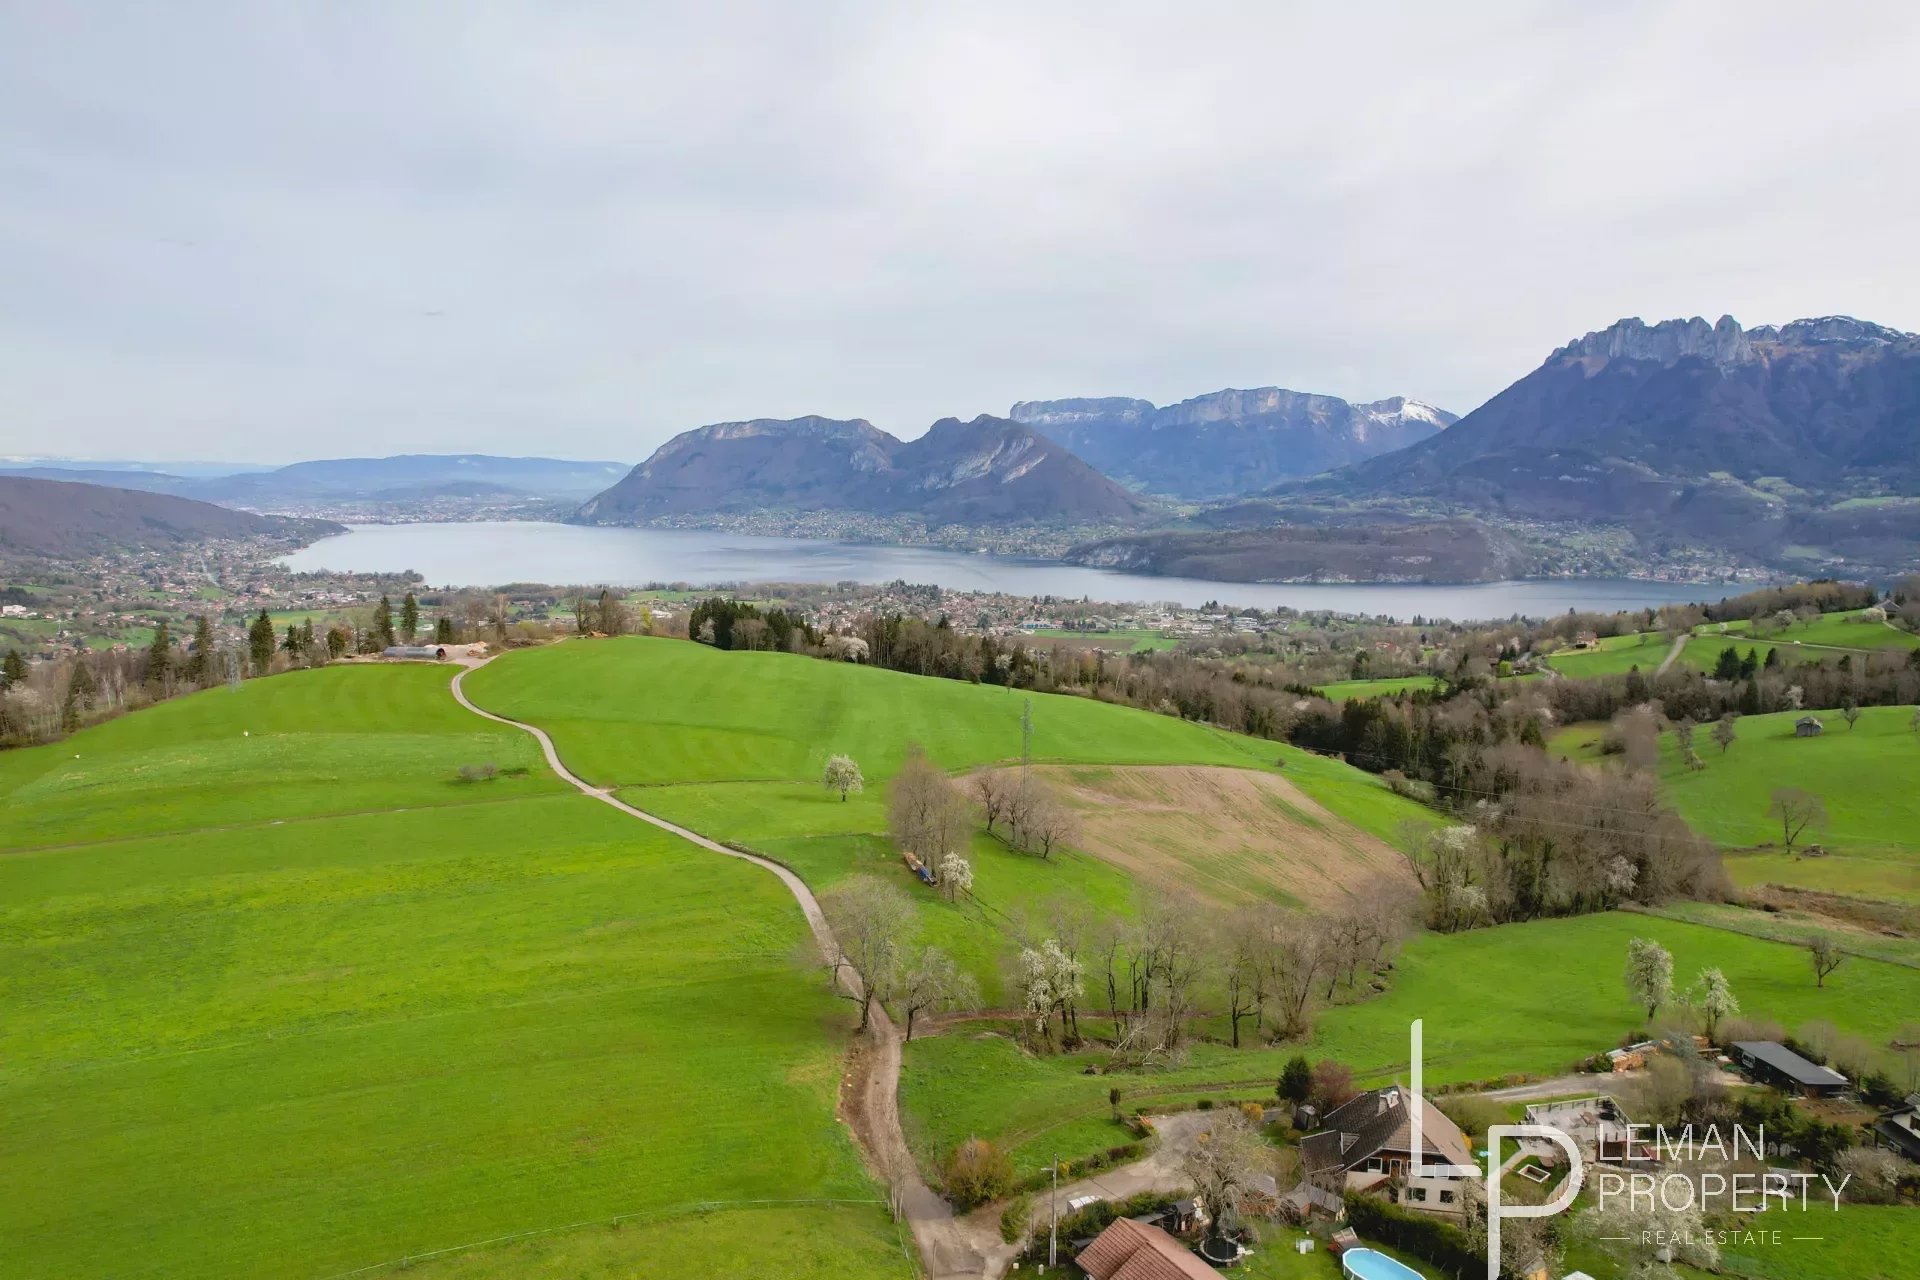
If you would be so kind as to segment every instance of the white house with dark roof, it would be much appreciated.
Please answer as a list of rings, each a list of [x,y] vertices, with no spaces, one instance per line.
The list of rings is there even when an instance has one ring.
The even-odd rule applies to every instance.
[[[1430,1103],[1423,1109],[1421,1153],[1427,1176],[1412,1179],[1413,1151],[1411,1105],[1415,1095],[1401,1085],[1395,1085],[1362,1094],[1326,1115],[1322,1129],[1301,1139],[1302,1171],[1308,1182],[1335,1191],[1384,1192],[1409,1207],[1440,1214],[1460,1214],[1465,1208],[1467,1177],[1438,1172],[1440,1166],[1471,1167],[1476,1163],[1471,1145],[1455,1124]]]

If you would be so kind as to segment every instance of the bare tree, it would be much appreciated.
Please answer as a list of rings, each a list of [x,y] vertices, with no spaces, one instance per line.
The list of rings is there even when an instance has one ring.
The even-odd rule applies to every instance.
[[[987,833],[993,836],[997,824],[1006,818],[1016,784],[1014,778],[1001,770],[985,770],[973,776],[972,788],[981,808]]]
[[[1729,711],[1718,718],[1712,731],[1712,738],[1724,754],[1737,738],[1734,715]]]
[[[1832,935],[1823,932],[1814,935],[1806,941],[1811,964],[1816,976],[1816,986],[1824,987],[1824,979],[1842,965],[1846,958],[1846,954]]]
[[[1862,712],[1856,700],[1850,695],[1842,699],[1840,710],[1842,717],[1847,724],[1850,731],[1854,728],[1861,716]]]
[[[892,783],[889,804],[890,830],[899,847],[918,854],[928,865],[937,868],[946,855],[963,848],[969,823],[968,806],[959,788],[949,776],[930,761],[918,744],[909,744],[906,761]]]
[[[895,885],[870,875],[855,875],[820,894],[821,907],[839,950],[832,965],[841,982],[837,984],[838,993],[857,1004],[861,1011],[860,1031],[868,1029],[873,1001],[890,999],[899,979],[905,942],[915,920],[912,904]],[[845,980],[849,971],[854,981]]]
[[[979,1006],[979,993],[974,977],[958,968],[951,956],[938,948],[928,947],[900,979],[895,1000],[905,1019],[905,1039],[911,1041],[916,1017],[920,1013]]]
[[[1014,847],[1037,853],[1044,859],[1049,858],[1055,848],[1073,839],[1078,828],[1076,815],[1050,784],[1029,774],[1021,779],[1015,804],[1016,814],[1010,823]]]
[[[1621,714],[1614,722],[1628,768],[1639,771],[1649,771],[1657,767],[1659,758],[1659,728],[1657,718],[1648,709],[1638,708]]]
[[[1780,819],[1786,850],[1791,852],[1795,842],[1810,826],[1816,829],[1824,828],[1827,822],[1827,814],[1822,800],[1812,793],[1797,787],[1781,787],[1772,792],[1768,815]]]
[[[1265,997],[1263,950],[1264,923],[1257,909],[1243,908],[1230,915],[1215,944],[1217,951],[1215,963],[1224,980],[1233,1048],[1241,1047],[1241,1022],[1259,1016]]]
[[[1254,1177],[1268,1170],[1272,1162],[1272,1152],[1253,1130],[1246,1117],[1237,1110],[1220,1111],[1206,1134],[1193,1144],[1181,1158],[1181,1172],[1194,1186],[1195,1192],[1210,1220],[1210,1234],[1217,1239],[1227,1231],[1230,1217],[1238,1212],[1238,1193],[1249,1187]]]
[[[837,790],[843,802],[847,800],[849,793],[863,791],[864,782],[858,764],[849,756],[837,754],[828,757],[823,774],[823,785],[832,790]]]
[[[732,648],[757,651],[765,647],[768,627],[764,620],[757,618],[739,618],[734,621],[731,632]]]

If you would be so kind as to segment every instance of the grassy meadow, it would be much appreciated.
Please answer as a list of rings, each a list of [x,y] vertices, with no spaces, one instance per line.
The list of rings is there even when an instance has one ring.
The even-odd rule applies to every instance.
[[[797,869],[817,890],[863,869],[907,879],[886,833],[886,782],[901,767],[909,742],[926,743],[936,763],[953,772],[1019,759],[1025,693],[783,654],[720,651],[669,639],[586,640],[509,655],[468,677],[465,689],[481,706],[547,728],[571,770],[635,803],[706,834],[776,857]],[[1340,820],[1385,839],[1405,820],[1428,813],[1360,771],[1295,749],[1129,708],[1063,695],[1031,695],[1034,761],[1051,764],[1182,764],[1274,770]],[[1132,878],[1109,864],[1071,849],[1041,861],[978,833],[973,842],[974,899],[951,905],[916,887],[925,942],[950,949],[980,980],[989,1000],[1001,994],[1000,963],[1012,917],[1060,897],[1084,902],[1100,912],[1131,914],[1138,895]],[[820,786],[821,771],[829,754],[852,755],[863,771],[867,788],[845,801]]]
[[[689,1273],[762,1276],[777,1257],[794,1277],[906,1277],[915,1273],[834,1111],[850,1009],[798,963],[808,935],[796,905],[772,876],[698,850],[564,788],[531,757],[528,736],[462,712],[446,693],[447,669],[391,666],[289,674],[169,702],[46,747],[0,755],[0,798],[7,814],[0,882],[0,1165],[9,1173],[0,1211],[6,1273],[27,1276],[337,1276],[432,1253],[417,1269],[450,1275],[633,1274],[639,1259],[681,1258]],[[460,764],[488,761],[530,771],[480,784],[452,780]],[[532,1232],[525,1244],[462,1249]]]
[[[1318,691],[1329,700],[1337,702],[1363,700],[1416,690],[1430,690],[1438,688],[1438,683],[1431,675],[1338,681],[1319,686]]]
[[[1724,754],[1709,738],[1705,727],[1696,731],[1696,749],[1707,767],[1696,771],[1686,768],[1671,732],[1662,737],[1661,779],[1674,805],[1695,830],[1729,849],[1769,848],[1728,858],[1729,868],[1742,883],[1772,882],[1840,892],[1920,900],[1920,794],[1911,783],[1920,762],[1920,734],[1913,730],[1913,707],[1867,707],[1851,730],[1837,711],[1815,711],[1827,728],[1818,738],[1795,737],[1796,711],[1743,717],[1736,722],[1738,738]],[[1799,787],[1821,797],[1830,819],[1824,830],[1808,830],[1801,843],[1822,843],[1829,853],[1817,859],[1784,852],[1781,827],[1767,812],[1774,789]]]
[[[1596,647],[1583,650],[1567,650],[1548,656],[1547,663],[1559,673],[1570,678],[1589,678],[1626,673],[1636,667],[1644,674],[1651,676],[1664,660],[1671,647],[1671,640],[1660,632],[1641,632],[1602,638]]]
[[[1422,933],[1408,944],[1383,995],[1321,1011],[1308,1044],[1237,1051],[1217,1043],[1194,1044],[1180,1067],[1147,1073],[1082,1074],[1087,1065],[1106,1061],[1101,1053],[1035,1058],[1008,1039],[964,1027],[908,1045],[901,1103],[910,1138],[923,1160],[938,1159],[971,1133],[1009,1143],[1020,1167],[1042,1168],[1054,1151],[1071,1160],[1113,1143],[1106,1090],[1118,1084],[1129,1107],[1148,1097],[1269,1097],[1284,1060],[1298,1052],[1344,1061],[1363,1082],[1405,1078],[1410,1020],[1425,1019],[1426,1079],[1434,1084],[1515,1074],[1555,1075],[1645,1024],[1622,982],[1628,940],[1639,935],[1660,940],[1674,955],[1676,985],[1684,988],[1702,967],[1721,966],[1746,1014],[1794,1027],[1815,1019],[1881,1044],[1911,1017],[1920,992],[1920,971],[1855,957],[1817,988],[1803,949],[1683,921],[1619,912],[1440,935]]]

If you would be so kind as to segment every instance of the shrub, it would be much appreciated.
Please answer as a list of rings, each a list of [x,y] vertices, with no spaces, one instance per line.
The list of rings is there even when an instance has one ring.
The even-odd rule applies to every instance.
[[[1603,1074],[1612,1072],[1612,1060],[1604,1053],[1597,1053],[1584,1060],[1580,1068],[1586,1072]]]
[[[1305,1103],[1311,1097],[1313,1084],[1311,1067],[1305,1056],[1297,1054],[1287,1061],[1277,1082],[1276,1094],[1280,1099],[1297,1104]]]
[[[1002,1240],[1009,1244],[1016,1244],[1025,1236],[1032,1214],[1032,1197],[1030,1193],[1022,1192],[1009,1201],[1000,1218],[999,1229]]]
[[[961,1144],[949,1159],[945,1173],[945,1186],[949,1197],[959,1208],[970,1209],[993,1200],[1006,1193],[1013,1183],[1013,1169],[1009,1156],[987,1141],[976,1137]]]
[[[488,763],[461,765],[458,771],[458,780],[467,783],[489,781],[496,777],[499,771],[495,763]]]
[[[1202,1098],[1197,1101],[1196,1106],[1198,1110],[1205,1111],[1210,1111],[1214,1105],[1213,1100],[1209,1098]]]

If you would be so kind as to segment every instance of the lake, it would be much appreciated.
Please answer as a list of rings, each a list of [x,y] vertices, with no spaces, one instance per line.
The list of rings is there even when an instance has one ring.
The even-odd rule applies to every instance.
[[[899,579],[953,589],[1111,601],[1172,602],[1191,607],[1214,601],[1233,606],[1278,607],[1412,618],[1492,619],[1519,614],[1538,617],[1573,609],[1611,611],[1722,597],[1742,588],[1609,579],[1549,579],[1461,585],[1383,584],[1247,584],[1133,574],[1051,562],[986,556],[926,547],[867,545],[734,534],[720,531],[610,528],[532,522],[360,525],[284,558],[280,563],[295,571],[392,572],[415,570],[434,586],[483,587],[509,582],[634,586],[658,581],[713,585],[749,582],[883,583]]]

